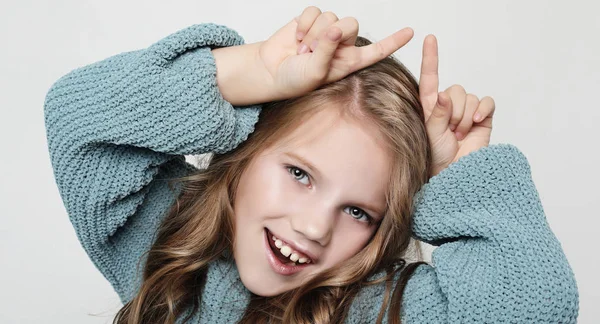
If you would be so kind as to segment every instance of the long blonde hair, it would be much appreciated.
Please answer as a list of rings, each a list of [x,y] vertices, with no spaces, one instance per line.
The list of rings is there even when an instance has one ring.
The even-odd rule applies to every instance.
[[[403,258],[411,242],[413,197],[429,178],[431,153],[415,78],[400,62],[390,56],[364,69],[354,72],[343,79],[323,86],[303,96],[264,104],[254,132],[239,147],[225,154],[213,155],[207,168],[185,177],[170,180],[182,185],[181,193],[159,227],[157,238],[148,253],[141,286],[137,294],[118,311],[113,323],[172,323],[190,307],[191,311],[184,323],[199,309],[202,288],[204,284],[208,265],[231,251],[234,238],[233,203],[238,182],[242,173],[251,160],[267,147],[275,143],[316,112],[334,102],[348,109],[344,112],[376,125],[393,155],[392,177],[386,195],[387,209],[381,223],[367,246],[355,256],[316,276],[302,286],[274,297],[262,297],[253,295],[240,323],[338,323],[343,321],[355,296],[362,286],[385,283],[386,288],[377,323],[382,322],[385,311],[389,306],[388,323],[399,323],[403,289],[417,263],[407,265]],[[368,281],[369,277],[384,270],[387,274],[378,280]],[[364,46],[372,42],[359,36],[355,45]],[[400,271],[400,280],[394,281],[394,276]]]

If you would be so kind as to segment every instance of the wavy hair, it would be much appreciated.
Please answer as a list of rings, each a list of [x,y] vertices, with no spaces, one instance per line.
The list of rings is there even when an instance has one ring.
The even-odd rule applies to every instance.
[[[299,97],[264,104],[254,132],[235,149],[224,154],[212,155],[207,167],[182,178],[170,179],[171,183],[182,184],[182,190],[158,229],[157,238],[148,252],[141,285],[136,295],[120,309],[114,320],[113,324],[172,323],[187,310],[191,310],[183,322],[188,321],[199,309],[201,295],[209,263],[231,254],[234,239],[233,204],[239,179],[249,162],[263,150],[283,138],[301,123],[321,109],[332,106],[343,107],[342,113],[375,124],[393,156],[392,174],[386,194],[387,209],[382,221],[370,241],[357,255],[313,277],[301,286],[272,298],[253,295],[239,323],[339,323],[344,321],[354,297],[366,285],[385,284],[385,291],[377,322],[381,323],[388,308],[388,323],[400,323],[403,290],[414,269],[422,262],[407,264],[404,258],[411,244],[413,203],[413,197],[428,180],[431,173],[431,152],[418,93],[418,85],[413,75],[392,55],[374,64]],[[356,46],[363,46],[371,43],[368,39],[358,36]],[[372,276],[384,271],[385,275],[374,280]]]

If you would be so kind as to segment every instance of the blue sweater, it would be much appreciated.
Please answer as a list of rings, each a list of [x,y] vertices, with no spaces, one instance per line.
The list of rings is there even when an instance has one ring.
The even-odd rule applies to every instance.
[[[77,236],[92,261],[114,288],[124,303],[131,299],[139,288],[142,269],[136,270],[137,261],[153,242],[156,228],[175,199],[178,190],[170,190],[165,179],[185,175],[195,171],[195,167],[185,162],[184,155],[230,151],[247,138],[258,119],[261,105],[234,107],[222,98],[216,83],[216,68],[211,48],[243,44],[243,39],[234,31],[224,26],[200,23],[181,30],[144,49],[122,53],[72,71],[54,83],[47,94],[44,107],[48,146],[57,186]],[[429,180],[415,196],[414,235],[417,239],[439,245],[432,255],[432,265],[420,265],[406,286],[402,308],[402,321],[408,323],[575,323],[578,312],[578,293],[574,276],[560,245],[548,224],[524,154],[512,144],[497,144],[482,148],[463,157]],[[218,261],[210,264],[200,312],[193,317],[193,323],[231,323],[240,319],[251,293],[242,285],[234,261]],[[364,288],[354,299],[346,323],[373,323],[377,317],[385,288],[383,284]]]

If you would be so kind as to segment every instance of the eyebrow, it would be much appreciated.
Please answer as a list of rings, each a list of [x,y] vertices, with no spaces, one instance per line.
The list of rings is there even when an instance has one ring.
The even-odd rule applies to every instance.
[[[284,154],[298,161],[306,167],[308,171],[317,176],[322,178],[322,175],[318,169],[309,161],[303,157],[292,152],[284,152]],[[384,216],[385,211],[367,203],[360,203],[358,207],[363,206],[364,209],[368,209],[377,214],[378,215],[370,215],[379,220]]]

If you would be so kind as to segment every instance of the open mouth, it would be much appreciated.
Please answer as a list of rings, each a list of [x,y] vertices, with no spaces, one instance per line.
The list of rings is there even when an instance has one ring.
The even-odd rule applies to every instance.
[[[291,266],[296,265],[296,262],[292,261],[289,257],[287,257],[282,254],[280,249],[275,246],[274,241],[271,236],[269,240],[269,244],[274,254],[279,260],[281,262],[286,265],[290,265]]]
[[[290,275],[298,272],[308,266],[312,264],[312,260],[308,257],[300,252],[296,251],[274,236],[269,230],[265,228],[265,237],[267,252],[267,259],[274,270],[278,273],[284,275]]]

